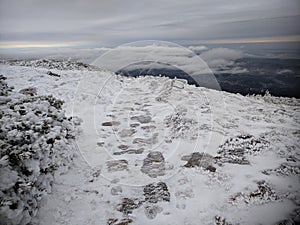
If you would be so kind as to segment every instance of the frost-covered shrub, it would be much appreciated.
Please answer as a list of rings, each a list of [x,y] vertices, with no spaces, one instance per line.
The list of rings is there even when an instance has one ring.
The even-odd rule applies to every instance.
[[[164,123],[165,121],[165,126],[170,129],[170,134],[168,135],[174,139],[178,138],[191,139],[196,139],[198,134],[197,131],[197,122],[195,118],[191,118],[187,117],[187,113],[185,108],[183,107],[178,107],[175,109],[175,113],[170,115],[165,118]]]
[[[216,158],[219,164],[226,163],[240,164],[245,165],[250,164],[250,163],[247,158],[247,155],[256,155],[263,150],[268,148],[269,144],[269,142],[262,138],[255,138],[254,136],[250,135],[238,135],[238,136],[230,138],[229,139],[225,141],[225,143],[220,146],[219,147],[218,156],[217,154]]]
[[[0,179],[0,224],[29,224],[34,216],[37,214],[39,202],[43,196],[51,191],[51,185],[53,181],[54,172],[60,172],[67,168],[68,163],[72,160],[72,153],[71,148],[74,137],[74,131],[70,120],[64,116],[64,112],[61,108],[63,102],[51,96],[30,96],[15,92],[4,82],[4,77],[0,75],[0,85],[1,89],[0,96]]]

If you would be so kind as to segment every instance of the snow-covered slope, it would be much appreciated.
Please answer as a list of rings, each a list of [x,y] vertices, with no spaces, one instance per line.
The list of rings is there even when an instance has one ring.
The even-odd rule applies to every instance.
[[[186,85],[184,81],[158,77],[124,78],[108,72],[87,70],[67,70],[51,69],[58,77],[47,74],[48,68],[1,65],[0,72],[8,78],[7,82],[17,90],[36,86],[38,95],[51,94],[66,101],[64,105],[67,115],[81,118],[81,133],[76,137],[77,147],[74,151],[75,156],[71,168],[67,173],[56,176],[52,192],[42,203],[35,222],[41,224],[107,224],[111,225],[138,224],[276,224],[283,222],[287,225],[299,220],[300,207],[299,184],[299,173],[300,101],[296,99],[267,96],[244,96]]]

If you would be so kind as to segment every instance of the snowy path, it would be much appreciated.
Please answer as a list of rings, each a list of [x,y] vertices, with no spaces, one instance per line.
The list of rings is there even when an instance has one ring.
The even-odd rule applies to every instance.
[[[81,132],[77,140],[76,156],[70,170],[65,174],[57,176],[52,193],[43,201],[38,217],[40,224],[126,224],[130,222],[134,224],[212,224],[224,219],[233,224],[273,224],[294,216],[299,212],[300,197],[298,190],[300,185],[299,176],[300,165],[299,140],[300,104],[299,100],[269,97],[247,97],[200,88],[193,87],[167,78],[142,78],[132,79],[113,76],[107,72],[50,70],[61,74],[60,79],[46,75],[47,69],[12,66],[0,66],[0,73],[8,76],[8,83],[20,89],[30,86],[37,86],[39,94],[52,94],[65,100],[65,105],[68,115],[72,113],[82,119]],[[185,167],[193,152],[205,152],[209,154],[207,161],[215,168],[215,173],[205,165],[206,161],[203,157],[200,165],[193,168]],[[225,108],[221,104],[224,96]],[[218,156],[215,160],[210,156]]]

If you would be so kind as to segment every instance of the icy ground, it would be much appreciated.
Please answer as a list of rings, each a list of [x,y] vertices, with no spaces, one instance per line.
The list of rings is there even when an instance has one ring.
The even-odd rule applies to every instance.
[[[36,64],[36,61],[17,65],[1,64],[0,73],[7,77],[7,83],[19,90],[29,87],[36,87],[39,95],[52,94],[56,97],[65,101],[64,108],[68,116],[78,116],[81,120],[80,127],[81,131],[76,138],[77,147],[74,151],[75,156],[68,172],[55,177],[52,193],[43,198],[37,217],[31,222],[38,224],[89,224],[101,225],[152,224],[188,225],[211,224],[294,224],[299,221],[300,209],[299,183],[300,161],[299,143],[300,133],[300,101],[296,99],[267,96],[244,96],[211,90],[187,85],[183,81],[157,77],[130,78],[120,77],[109,72],[99,71],[56,61]],[[217,96],[224,98],[225,104],[221,105]],[[48,70],[60,76],[50,76]]]

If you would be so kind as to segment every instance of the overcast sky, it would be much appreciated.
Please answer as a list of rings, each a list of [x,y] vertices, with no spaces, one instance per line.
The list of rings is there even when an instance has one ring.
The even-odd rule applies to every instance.
[[[300,0],[179,0],[175,1],[153,0],[149,1],[139,0],[128,1],[124,0],[64,0],[0,0],[0,46],[4,47],[49,46],[113,46],[127,42],[148,39],[171,41],[185,43],[195,41],[210,41],[234,39],[253,40],[263,38],[276,38],[284,36],[285,40],[297,40],[300,34]]]

